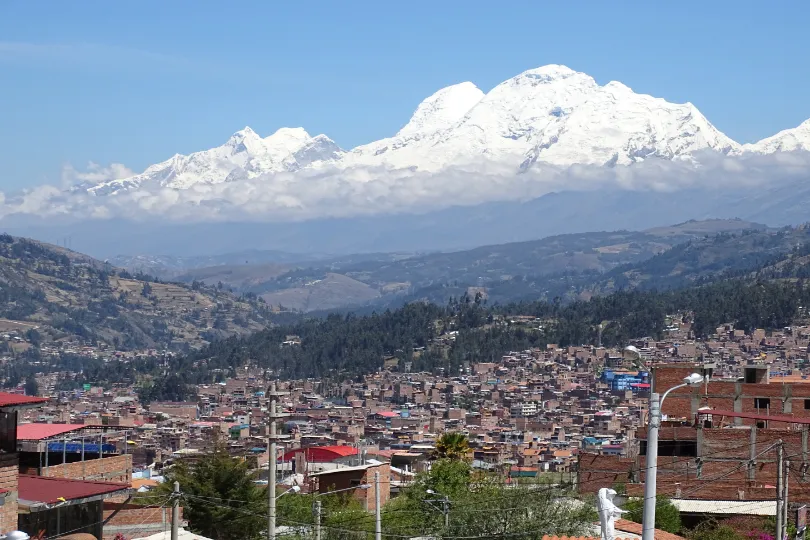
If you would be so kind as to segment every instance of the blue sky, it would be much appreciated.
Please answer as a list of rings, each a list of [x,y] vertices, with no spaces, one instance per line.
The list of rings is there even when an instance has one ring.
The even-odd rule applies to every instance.
[[[809,34],[810,2],[794,1],[566,2],[509,1],[303,2],[242,1],[34,2],[0,1],[0,188],[1,192],[46,183],[58,183],[63,165],[85,166],[87,162],[122,163],[138,171],[177,152],[186,153],[222,144],[232,132],[249,125],[264,136],[283,126],[303,126],[312,134],[325,133],[347,148],[395,133],[422,99],[444,86],[470,79],[485,91],[523,70],[556,62],[593,75],[600,84],[618,79],[635,90],[677,102],[692,101],[718,128],[741,143],[757,140],[810,118]]]

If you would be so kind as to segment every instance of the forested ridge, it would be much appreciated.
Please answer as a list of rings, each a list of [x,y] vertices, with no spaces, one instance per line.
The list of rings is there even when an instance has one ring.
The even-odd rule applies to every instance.
[[[675,315],[690,321],[697,337],[708,337],[720,324],[731,323],[740,329],[781,328],[803,318],[810,303],[810,282],[805,282],[810,266],[810,247],[805,244],[794,247],[788,255],[752,256],[766,265],[752,270],[747,264],[737,270],[727,270],[735,256],[731,247],[724,247],[720,265],[701,255],[690,255],[693,265],[718,271],[713,279],[699,278],[690,286],[660,290],[641,287],[617,291],[585,300],[567,301],[561,299],[490,304],[481,293],[471,297],[466,292],[441,304],[415,300],[399,308],[363,314],[333,314],[322,317],[299,316],[287,323],[269,327],[247,336],[231,336],[186,354],[108,361],[69,354],[43,357],[35,346],[7,362],[3,379],[6,386],[18,385],[37,372],[74,372],[59,381],[60,390],[74,388],[84,383],[137,386],[144,401],[159,399],[180,400],[193,396],[193,385],[218,382],[234,374],[236,368],[249,365],[261,368],[281,378],[311,377],[338,382],[382,369],[385,360],[397,358],[401,370],[409,362],[411,370],[455,374],[467,363],[497,360],[507,352],[549,345],[594,345],[600,338],[604,346],[622,345],[634,338],[648,336],[659,339],[664,335],[668,316]],[[646,263],[648,268],[665,274],[673,261],[665,254]],[[712,240],[722,246],[739,244],[727,236]],[[756,248],[759,237],[752,235],[744,240]],[[528,316],[528,321],[512,322],[517,315]],[[684,253],[696,249],[684,244]]]
[[[23,381],[31,372],[68,370],[82,373],[60,383],[66,389],[84,383],[137,385],[144,400],[163,399],[182,400],[193,395],[193,385],[221,381],[233,374],[236,367],[252,365],[269,370],[281,378],[313,377],[337,382],[381,369],[386,357],[411,362],[411,370],[456,373],[466,363],[497,360],[506,352],[544,346],[553,343],[561,346],[597,344],[600,323],[603,327],[601,341],[606,346],[621,345],[634,338],[646,336],[660,338],[665,332],[667,315],[679,314],[692,322],[696,336],[705,337],[727,321],[744,330],[785,327],[803,316],[804,306],[810,305],[810,286],[801,279],[751,282],[739,279],[673,291],[622,291],[601,297],[566,304],[559,302],[533,302],[488,306],[480,298],[460,297],[443,306],[427,303],[411,303],[399,309],[364,316],[332,315],[323,319],[305,319],[293,324],[266,329],[247,337],[224,339],[186,356],[107,362],[79,357],[39,359],[37,367],[22,361],[7,366],[7,380]],[[537,318],[528,324],[510,322],[518,314]]]

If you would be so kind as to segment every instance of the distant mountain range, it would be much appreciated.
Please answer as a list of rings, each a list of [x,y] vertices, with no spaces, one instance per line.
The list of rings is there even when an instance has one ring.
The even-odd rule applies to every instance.
[[[140,267],[164,276],[178,276],[187,265],[180,259],[209,258],[211,265],[240,263],[218,259],[221,255],[245,251],[245,260],[273,264],[331,259],[349,254],[461,250],[489,244],[527,241],[554,235],[594,231],[641,230],[690,220],[739,219],[773,226],[796,225],[810,220],[810,120],[753,144],[738,144],[716,129],[691,103],[677,104],[635,92],[619,82],[597,83],[592,77],[557,64],[524,71],[485,93],[469,81],[443,88],[419,104],[410,120],[395,135],[345,151],[325,135],[310,136],[303,128],[283,128],[264,138],[248,127],[233,134],[224,145],[162,161],[133,176],[77,185],[68,190],[49,188],[0,197],[0,228],[10,233],[54,242],[69,236],[75,249],[130,267]]]
[[[600,86],[588,75],[560,65],[548,65],[511,77],[485,94],[470,81],[443,88],[422,102],[406,125],[393,136],[345,151],[326,135],[311,136],[302,128],[282,128],[264,139],[248,126],[232,135],[224,145],[185,156],[178,154],[163,162],[151,166],[139,175],[75,188],[101,197],[124,191],[161,188],[184,190],[197,186],[233,182],[268,175],[330,168],[336,171],[389,169],[436,173],[454,168],[474,172],[492,164],[515,175],[542,163],[565,168],[574,165],[616,166],[634,164],[648,159],[689,160],[696,152],[713,151],[724,155],[757,154],[810,149],[810,121],[753,144],[740,145],[716,129],[692,103],[673,104],[659,98],[637,93],[616,80]]]
[[[756,238],[770,238],[771,232],[763,225],[737,220],[712,220],[699,222],[690,222],[638,232],[625,231],[584,233],[553,236],[538,240],[485,246],[463,251],[430,253],[420,255],[386,254],[294,263],[259,264],[229,264],[189,270],[176,278],[185,282],[202,281],[210,285],[221,284],[240,293],[250,292],[259,295],[270,305],[304,311],[321,311],[351,306],[396,304],[406,300],[426,299],[443,304],[449,296],[459,296],[469,289],[480,290],[498,301],[553,295],[571,296],[566,287],[576,282],[578,292],[590,284],[595,292],[611,289],[619,278],[612,271],[664,257],[669,253],[680,253],[681,246],[723,233],[758,232]],[[784,252],[787,242],[771,247],[776,252]],[[737,247],[734,255],[751,252]],[[665,276],[660,276],[652,282],[663,282]],[[642,286],[639,277],[634,285]]]

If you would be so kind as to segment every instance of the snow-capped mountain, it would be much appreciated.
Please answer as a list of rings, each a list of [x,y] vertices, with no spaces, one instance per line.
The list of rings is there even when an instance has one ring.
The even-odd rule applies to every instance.
[[[651,157],[670,159],[685,157],[698,150],[710,149],[725,153],[738,148],[737,144],[713,127],[692,104],[677,105],[646,95],[636,94],[620,83],[612,82],[600,87],[590,76],[557,64],[527,71],[500,84],[483,96],[453,123],[441,122],[436,130],[429,122],[430,134],[408,129],[428,107],[423,103],[408,126],[392,139],[359,147],[344,155],[343,162],[367,165],[383,164],[395,168],[416,167],[421,170],[435,171],[454,166],[467,166],[486,160],[511,168],[516,172],[526,169],[539,162],[560,166],[579,164],[611,165],[632,163]],[[425,101],[432,102],[444,90]],[[464,97],[471,98],[477,94],[465,92]]]
[[[795,128],[784,130],[770,137],[761,140],[756,143],[743,145],[742,150],[743,154],[747,152],[761,154],[769,154],[777,152],[797,151],[798,150],[810,151],[810,118]]]
[[[691,103],[677,104],[639,93],[616,81],[601,86],[590,76],[560,65],[550,65],[522,72],[485,93],[468,81],[439,90],[420,104],[408,123],[393,136],[344,151],[325,135],[311,136],[301,128],[283,128],[264,139],[249,128],[238,131],[222,146],[184,156],[179,154],[132,177],[79,188],[97,196],[151,186],[180,189],[259,177],[265,174],[323,168],[333,174],[364,168],[375,168],[433,173],[454,168],[475,172],[493,164],[501,174],[518,174],[544,164],[562,168],[577,164],[600,166],[630,165],[652,158],[689,161],[694,153],[707,150],[724,154],[761,153],[810,148],[810,121],[755,144],[741,146],[716,129]]]
[[[119,191],[153,187],[180,189],[188,188],[198,184],[214,184],[258,176],[262,174],[288,171],[292,172],[319,162],[338,159],[344,153],[333,141],[324,135],[312,137],[302,128],[283,128],[263,139],[248,126],[232,135],[224,145],[211,149],[193,153],[188,156],[177,154],[168,160],[148,167],[143,173],[132,177],[105,182],[88,188],[88,192],[95,195],[108,195]]]

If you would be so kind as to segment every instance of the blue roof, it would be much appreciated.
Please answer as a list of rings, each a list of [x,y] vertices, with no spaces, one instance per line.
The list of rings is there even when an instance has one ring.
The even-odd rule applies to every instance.
[[[54,442],[48,443],[47,447],[49,452],[56,452],[81,453],[83,446],[85,453],[99,453],[99,443],[83,443],[69,442],[66,444],[62,441]],[[104,453],[113,453],[117,451],[116,446],[111,444],[104,444],[102,448]]]

